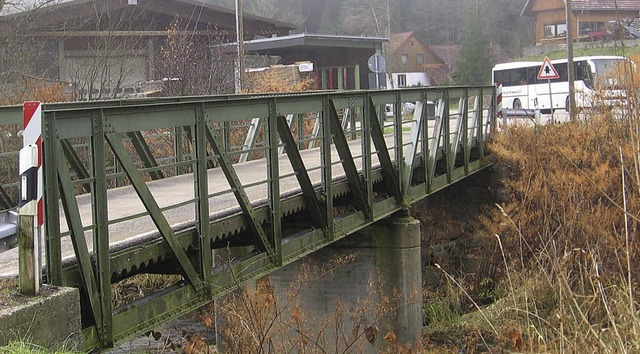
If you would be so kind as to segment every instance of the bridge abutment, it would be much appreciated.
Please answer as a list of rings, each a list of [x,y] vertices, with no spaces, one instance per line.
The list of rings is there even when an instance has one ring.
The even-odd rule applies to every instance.
[[[305,332],[293,338],[308,337],[297,341],[307,344],[310,349],[315,345],[342,350],[349,346],[357,348],[357,352],[376,353],[397,345],[414,346],[421,341],[422,325],[422,284],[419,221],[409,216],[407,212],[401,212],[374,224],[308,256],[303,260],[288,265],[268,276],[277,298],[278,307],[295,328],[295,332]]]

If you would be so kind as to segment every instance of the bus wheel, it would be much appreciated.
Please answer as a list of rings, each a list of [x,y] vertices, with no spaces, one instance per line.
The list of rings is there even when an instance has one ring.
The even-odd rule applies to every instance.
[[[522,109],[522,105],[520,100],[516,98],[513,103],[513,109]]]

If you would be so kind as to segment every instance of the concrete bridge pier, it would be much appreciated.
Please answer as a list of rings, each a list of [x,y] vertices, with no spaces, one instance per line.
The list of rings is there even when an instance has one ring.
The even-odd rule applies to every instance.
[[[401,345],[414,347],[421,341],[422,325],[422,282],[420,244],[420,223],[405,210],[376,223],[308,256],[304,260],[293,263],[269,275],[280,309],[287,307],[283,312],[289,321],[295,312],[300,319],[293,325],[302,328],[309,340],[299,340],[298,345],[306,342],[307,349],[313,349],[313,345],[322,346],[330,351],[342,351],[348,346],[355,348],[355,352],[376,353]],[[285,302],[293,294],[298,295],[288,306]],[[292,338],[290,333],[285,338]]]

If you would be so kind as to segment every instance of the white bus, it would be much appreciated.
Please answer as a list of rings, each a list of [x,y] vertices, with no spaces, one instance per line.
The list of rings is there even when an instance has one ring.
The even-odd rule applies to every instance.
[[[551,111],[551,103],[554,110],[562,109],[568,111],[569,103],[569,92],[567,68],[567,59],[551,60],[551,62],[559,75],[559,79],[552,79],[550,86],[547,80],[536,79],[543,62],[517,62],[497,64],[493,69],[493,84],[502,84],[502,100],[504,108],[532,110],[536,108],[536,101],[540,110],[547,113]],[[617,56],[585,56],[574,58],[574,72],[575,82],[574,86],[576,103],[576,107],[590,107],[600,104],[611,106],[620,103],[625,94],[619,86],[620,79],[616,79],[621,72],[616,70],[629,61],[625,57]],[[552,97],[548,94],[551,88]]]

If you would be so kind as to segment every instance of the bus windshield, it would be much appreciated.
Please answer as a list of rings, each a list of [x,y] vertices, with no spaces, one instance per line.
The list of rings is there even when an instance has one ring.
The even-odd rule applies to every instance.
[[[623,66],[625,63],[625,59],[591,59],[589,63],[595,75],[595,83],[599,88],[608,89],[615,89],[619,88],[620,82],[619,76],[621,75]]]

